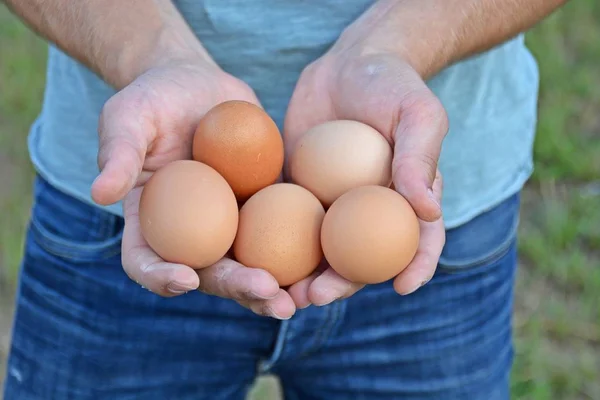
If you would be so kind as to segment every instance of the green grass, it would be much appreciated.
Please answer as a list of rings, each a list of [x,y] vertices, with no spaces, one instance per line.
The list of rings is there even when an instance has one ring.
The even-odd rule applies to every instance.
[[[536,169],[533,181],[563,180],[568,181],[598,180],[600,176],[600,120],[600,93],[598,68],[600,61],[600,6],[597,0],[581,0],[571,2],[529,33],[527,42],[539,62],[541,75],[539,128],[535,148]]]
[[[538,131],[534,149],[536,170],[525,194],[519,244],[522,266],[518,287],[515,320],[517,358],[513,372],[513,397],[521,399],[600,399],[600,189],[600,72],[600,3],[594,0],[582,0],[570,3],[530,32],[526,40],[540,65],[541,81]]]
[[[513,374],[513,392],[516,398],[547,399],[600,399],[600,383],[598,379],[600,372],[600,307],[600,211],[598,198],[587,196],[575,187],[567,185],[543,184],[539,190],[530,190],[525,193],[523,210],[527,211],[523,218],[519,245],[522,263],[521,275],[519,281],[515,321],[516,329],[517,360]]]
[[[581,0],[571,2],[529,33],[526,40],[541,65],[540,117],[535,147],[535,174],[525,191],[520,236],[521,268],[518,282],[515,314],[516,356],[512,386],[513,398],[539,400],[600,399],[600,258],[600,3],[596,0]],[[29,126],[39,110],[44,81],[45,45],[0,7],[0,194],[0,270],[3,264],[13,279],[20,259],[24,228],[28,217],[32,171],[28,160],[26,137]],[[266,379],[254,388],[251,398],[258,400],[275,399],[273,380]]]
[[[20,259],[25,223],[29,212],[31,179],[33,172],[29,162],[26,144],[26,139],[29,126],[40,108],[40,100],[43,93],[45,58],[45,44],[34,36],[21,24],[8,14],[4,6],[0,4],[0,194],[0,271],[5,266],[4,271],[8,271],[8,279],[14,279],[16,269]]]

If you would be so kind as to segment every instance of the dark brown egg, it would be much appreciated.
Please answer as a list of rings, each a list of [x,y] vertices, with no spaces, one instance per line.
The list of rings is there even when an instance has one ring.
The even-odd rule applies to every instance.
[[[261,189],[276,182],[281,173],[284,160],[284,146],[278,127],[268,114],[257,105],[243,101],[228,101],[220,104],[211,109],[201,120],[195,133],[193,144],[193,158],[212,167],[222,175],[230,185],[239,201],[244,201]]]

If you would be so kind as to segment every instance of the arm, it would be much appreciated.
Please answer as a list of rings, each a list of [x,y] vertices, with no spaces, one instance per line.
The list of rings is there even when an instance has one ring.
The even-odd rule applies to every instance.
[[[103,0],[74,1],[64,0],[4,0],[12,11],[19,16],[36,32],[101,76],[105,80],[120,90],[148,69],[154,67],[167,60],[197,58],[212,62],[208,54],[190,30],[170,0],[139,1]]]
[[[365,54],[388,52],[396,53],[409,62],[415,70],[425,78],[431,77],[448,65],[491,48],[530,28],[568,1],[565,0],[380,0],[356,21],[345,33],[352,42],[363,41],[362,50]]]

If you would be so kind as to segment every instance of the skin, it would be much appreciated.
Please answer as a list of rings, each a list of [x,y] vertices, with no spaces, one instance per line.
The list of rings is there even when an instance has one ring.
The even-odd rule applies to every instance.
[[[227,258],[201,271],[163,261],[150,249],[141,236],[138,217],[139,197],[144,184],[154,171],[172,160],[190,158],[192,134],[200,117],[213,106],[225,100],[238,99],[259,103],[251,88],[216,65],[169,0],[140,1],[96,0],[73,2],[66,0],[5,0],[8,6],[39,34],[87,66],[119,91],[105,106],[100,117],[98,161],[101,171],[92,188],[93,199],[101,206],[124,200],[125,228],[123,236],[122,259],[125,272],[134,280],[161,296],[177,296],[193,289],[232,299],[259,314],[281,319],[291,318],[296,309],[312,304],[321,305],[350,296],[363,287],[344,280],[325,264],[310,277],[285,290],[280,289],[272,276],[261,270],[247,268]],[[567,1],[563,0],[380,0],[345,30],[335,45],[325,54],[306,68],[298,82],[286,116],[284,137],[288,151],[302,133],[315,124],[338,118],[354,119],[373,125],[394,147],[394,186],[412,205],[421,221],[422,238],[415,260],[393,282],[399,294],[412,293],[433,276],[445,239],[440,204],[442,181],[437,165],[442,142],[448,130],[448,120],[443,106],[423,82],[448,65],[493,47],[531,27]]]

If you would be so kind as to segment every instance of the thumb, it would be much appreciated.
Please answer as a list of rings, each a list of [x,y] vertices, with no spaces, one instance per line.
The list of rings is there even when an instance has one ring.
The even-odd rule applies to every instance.
[[[442,142],[448,130],[448,120],[446,112],[439,100],[427,89],[420,94],[418,99],[403,102],[399,115],[399,122],[394,135],[394,157],[392,167],[394,188],[409,201],[419,218],[428,222],[435,221],[441,217],[441,207],[433,191],[433,185],[437,169],[437,165],[441,150]]]
[[[92,185],[92,197],[95,202],[101,205],[109,205],[121,200],[133,189],[142,171],[146,152],[154,134],[155,129],[151,118],[143,115],[143,107],[135,107],[131,104],[135,104],[139,106],[139,102],[131,102],[126,100],[121,92],[109,100],[105,105],[100,116],[98,133],[99,139],[98,165],[100,169],[100,173]]]

